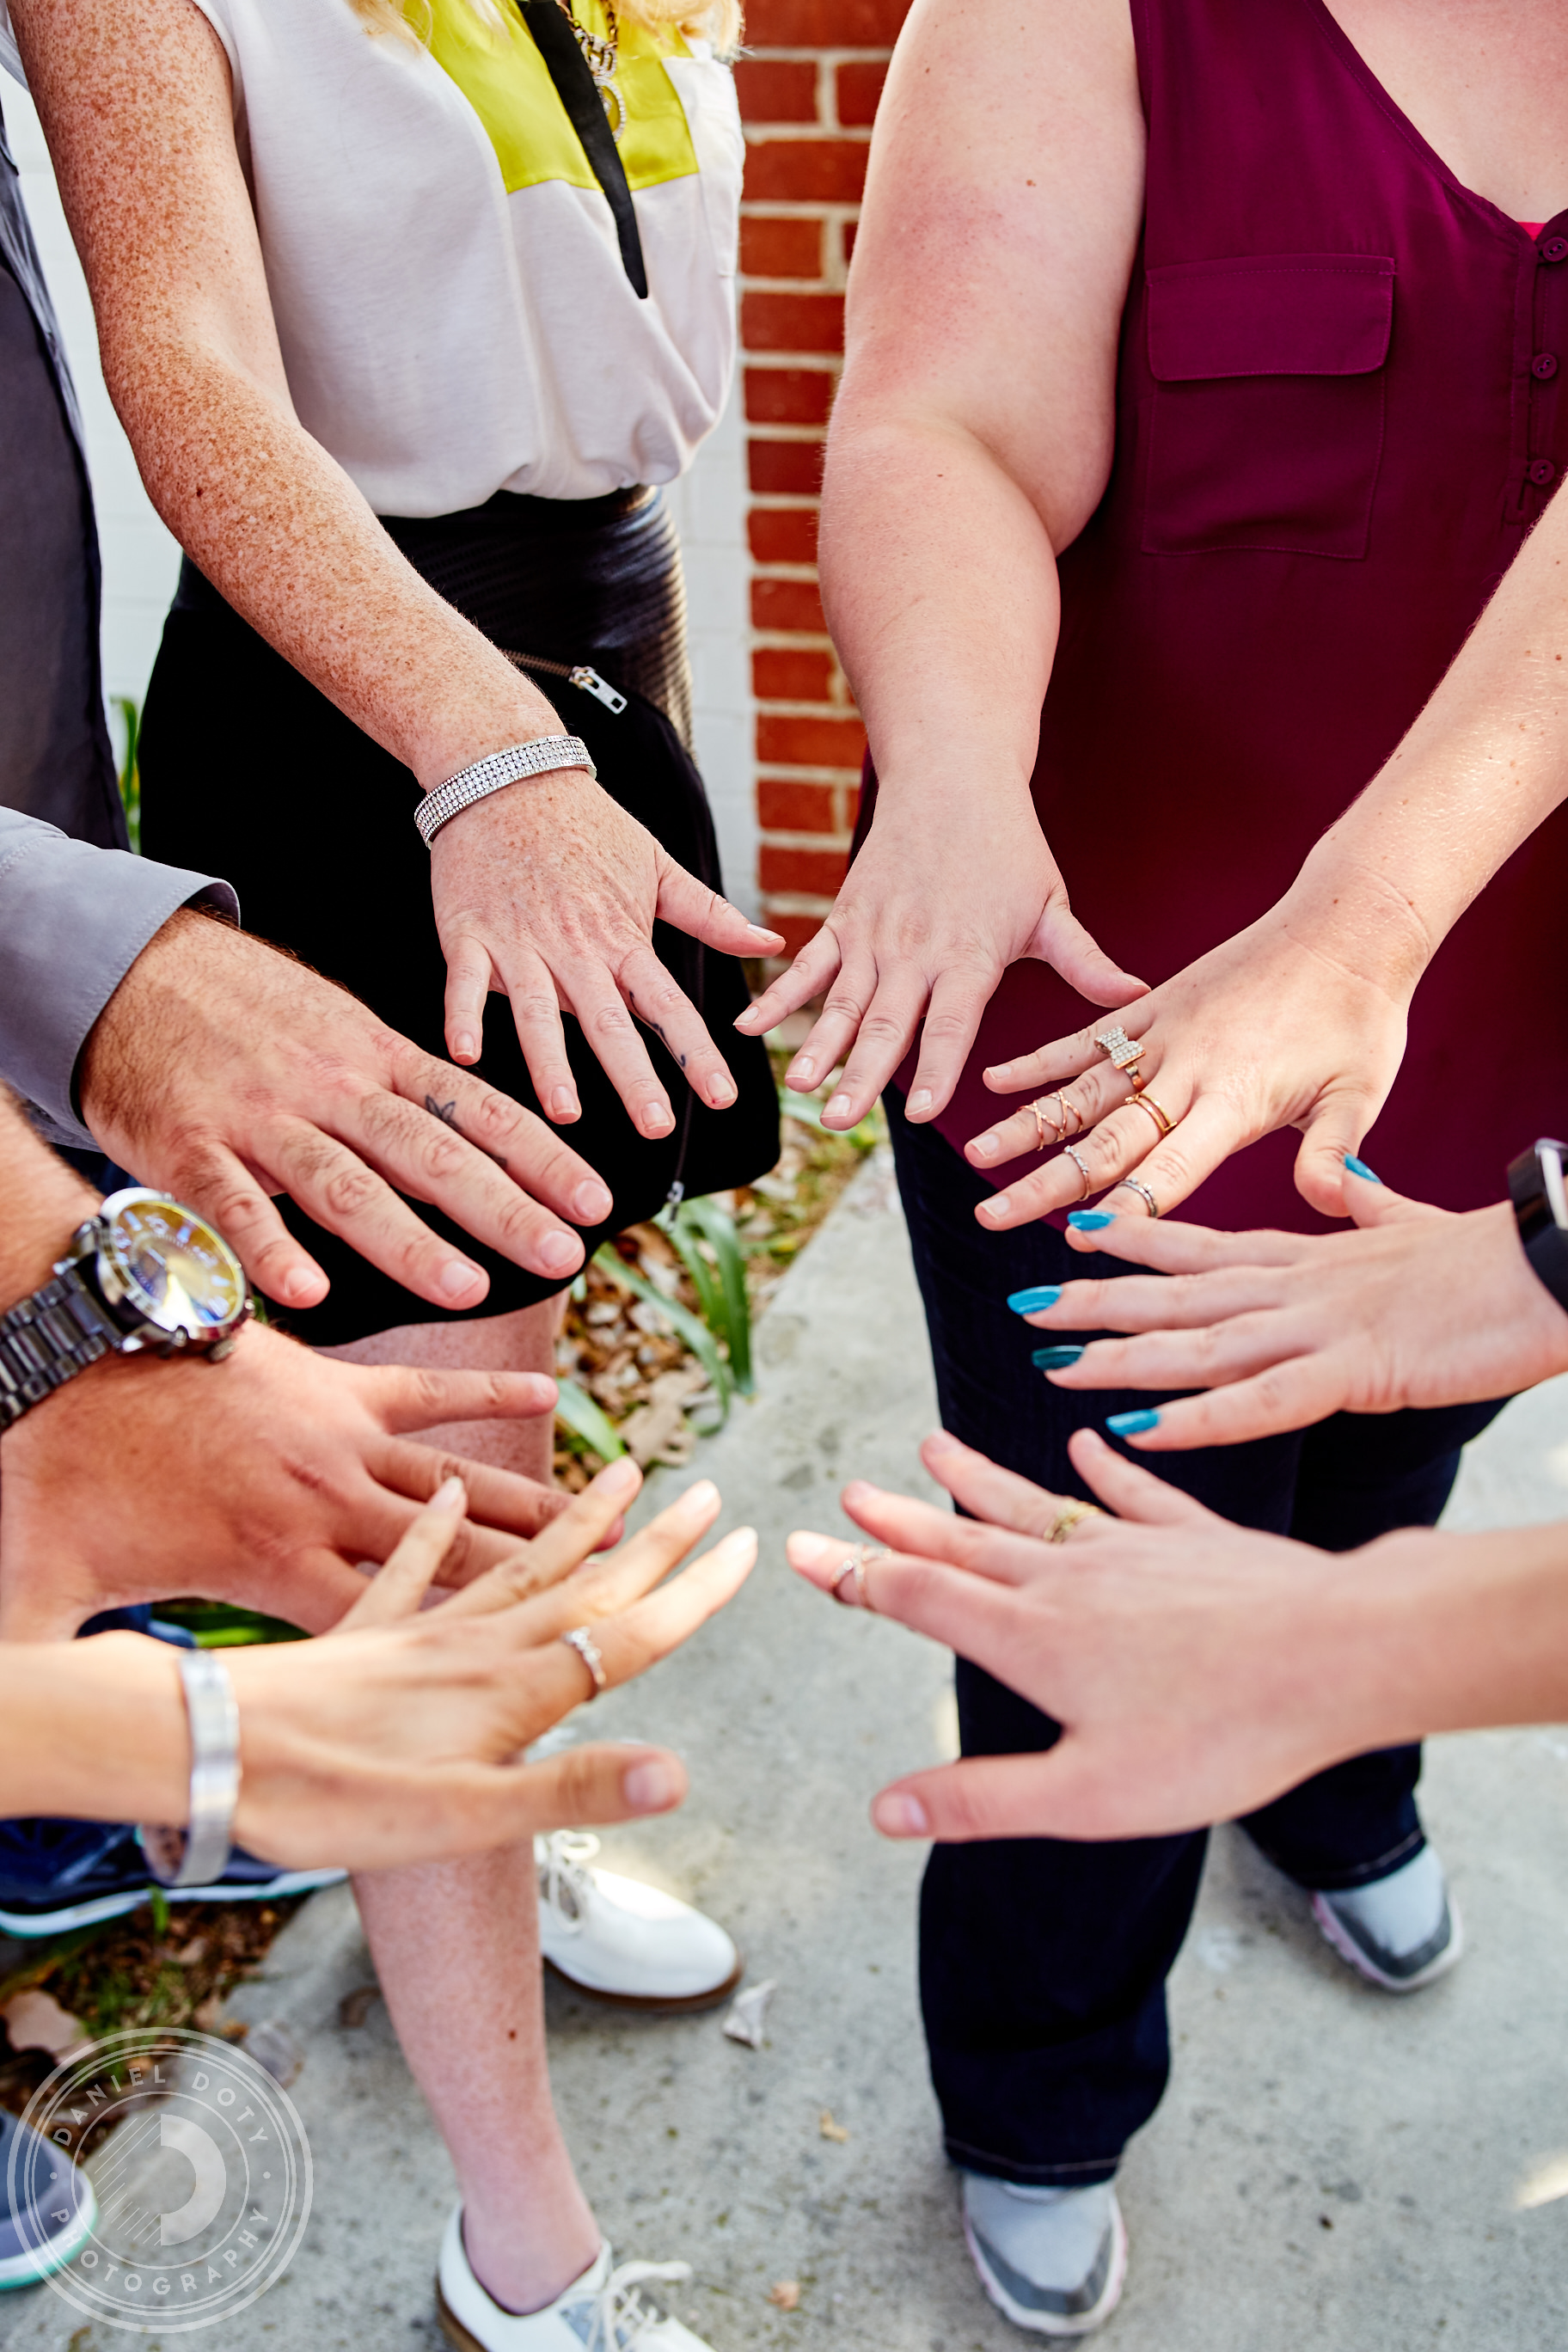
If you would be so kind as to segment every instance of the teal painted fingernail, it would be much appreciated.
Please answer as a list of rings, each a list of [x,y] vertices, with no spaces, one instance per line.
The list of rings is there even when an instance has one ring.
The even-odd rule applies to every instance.
[[[1020,1316],[1044,1311],[1055,1305],[1061,1296],[1061,1286],[1038,1286],[1019,1290],[1008,1296],[1006,1303],[1010,1309]]]
[[[1031,1362],[1035,1367],[1043,1370],[1064,1369],[1075,1362],[1083,1355],[1083,1345],[1066,1344],[1044,1348],[1032,1352]]]
[[[1353,1154],[1346,1154],[1343,1164],[1349,1171],[1364,1180],[1379,1184],[1383,1181],[1369,1166]]]
[[[1099,1232],[1115,1223],[1114,1213],[1099,1210],[1073,1210],[1069,1213],[1068,1222],[1072,1228],[1081,1232]]]
[[[1144,1408],[1107,1416],[1106,1427],[1117,1436],[1126,1436],[1146,1433],[1159,1425],[1160,1414],[1157,1410]]]

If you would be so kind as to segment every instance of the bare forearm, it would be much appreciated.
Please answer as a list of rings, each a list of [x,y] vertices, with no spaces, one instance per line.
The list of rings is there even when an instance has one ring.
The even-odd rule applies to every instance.
[[[7,1203],[5,1219],[0,1225],[0,1314],[46,1282],[78,1224],[96,1212],[97,1196],[63,1160],[37,1138],[13,1098],[0,1087],[0,1193]]]
[[[60,1643],[0,1643],[0,1813],[7,1817],[58,1816],[92,1820],[144,1820],[180,1823],[188,1818],[189,1739],[175,1654],[168,1645],[133,1634],[115,1633]]]

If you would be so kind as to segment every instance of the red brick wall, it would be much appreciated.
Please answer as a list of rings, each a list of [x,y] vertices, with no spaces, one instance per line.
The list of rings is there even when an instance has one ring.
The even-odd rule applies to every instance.
[[[843,875],[865,739],[848,688],[827,640],[816,583],[816,548],[823,436],[841,361],[844,289],[876,102],[908,0],[749,0],[745,53],[735,71],[749,146],[742,234],[742,339],[749,482],[748,504],[761,898],[766,919],[785,934],[792,954],[813,934]]]

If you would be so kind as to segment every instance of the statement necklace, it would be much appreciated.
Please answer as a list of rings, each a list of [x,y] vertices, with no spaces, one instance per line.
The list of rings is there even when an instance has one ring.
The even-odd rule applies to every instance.
[[[608,30],[607,37],[595,35],[576,21],[569,0],[556,0],[567,18],[603,103],[615,142],[620,142],[627,120],[627,108],[615,79],[618,47],[618,26],[613,0],[603,0]]]

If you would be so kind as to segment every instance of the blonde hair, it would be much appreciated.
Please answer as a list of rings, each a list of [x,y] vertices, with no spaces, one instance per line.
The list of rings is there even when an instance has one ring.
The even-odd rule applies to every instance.
[[[731,58],[739,48],[742,33],[742,0],[616,0],[617,13],[655,33],[671,30],[709,40],[721,56]],[[400,0],[351,0],[352,6],[373,33],[388,33],[416,39],[428,38],[428,4],[425,3],[426,27],[423,33],[412,23]],[[500,11],[496,0],[460,0],[480,22],[500,23]]]

